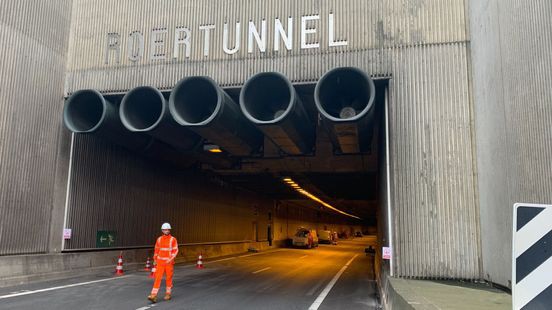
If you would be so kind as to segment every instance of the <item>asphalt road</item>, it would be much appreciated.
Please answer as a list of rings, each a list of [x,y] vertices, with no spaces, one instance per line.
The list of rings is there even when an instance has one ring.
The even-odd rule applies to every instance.
[[[127,273],[124,277],[112,278],[101,276],[76,278],[1,289],[0,294],[0,309],[141,309],[318,309],[376,309],[375,295],[376,291],[370,258],[365,256],[364,249],[372,240],[368,238],[360,238],[349,241],[342,241],[337,245],[323,245],[315,249],[281,249],[253,254],[247,254],[205,262],[205,269],[199,270],[192,265],[180,265],[175,268],[173,299],[167,302],[162,300],[164,293],[164,282],[159,295],[160,302],[152,305],[146,298],[154,281],[148,278],[146,272]]]

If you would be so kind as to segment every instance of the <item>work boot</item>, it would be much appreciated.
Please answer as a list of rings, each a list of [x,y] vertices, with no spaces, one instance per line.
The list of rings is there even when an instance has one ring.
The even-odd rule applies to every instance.
[[[152,303],[156,303],[157,301],[157,295],[151,294],[147,297]]]
[[[167,293],[166,295],[165,293],[164,300],[167,301],[171,299],[171,294]]]

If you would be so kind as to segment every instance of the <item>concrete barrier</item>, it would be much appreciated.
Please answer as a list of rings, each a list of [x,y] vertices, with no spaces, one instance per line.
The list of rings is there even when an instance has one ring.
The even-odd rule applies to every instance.
[[[19,285],[28,283],[94,274],[108,276],[113,274],[119,253],[123,252],[125,272],[140,270],[144,267],[147,257],[153,257],[153,247],[144,249],[114,250],[108,250],[81,252],[4,256],[0,256],[0,287]],[[202,253],[205,262],[215,258],[248,252],[252,248],[261,251],[278,247],[276,246],[269,247],[267,242],[230,242],[228,243],[208,243],[183,245],[179,246],[179,253],[175,262],[179,263],[196,262],[199,254]]]

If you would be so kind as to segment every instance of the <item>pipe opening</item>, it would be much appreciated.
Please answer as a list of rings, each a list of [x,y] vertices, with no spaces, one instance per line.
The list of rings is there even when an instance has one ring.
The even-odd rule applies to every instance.
[[[164,109],[164,99],[162,95],[158,90],[151,87],[137,87],[126,94],[121,103],[121,112],[120,110],[121,119],[125,126],[131,130],[140,131],[145,131],[156,125],[161,119]]]
[[[270,73],[262,73],[253,77],[247,82],[242,91],[241,103],[245,113],[254,119],[260,121],[274,121],[284,117],[292,105],[292,93],[290,89],[291,86],[288,81],[278,74]]]
[[[217,87],[211,80],[203,77],[193,77],[181,81],[174,89],[170,99],[172,103],[176,118],[182,123],[189,125],[200,125],[208,121],[214,114],[218,107],[220,99]]]
[[[327,73],[317,84],[316,99],[319,109],[335,119],[344,120],[354,119],[363,114],[373,106],[374,89],[373,82],[362,71],[351,68],[338,68]]]
[[[72,131],[78,133],[91,132],[101,123],[106,109],[106,102],[102,95],[96,91],[92,90],[81,90],[74,93],[67,101],[64,113],[64,120],[67,127]]]

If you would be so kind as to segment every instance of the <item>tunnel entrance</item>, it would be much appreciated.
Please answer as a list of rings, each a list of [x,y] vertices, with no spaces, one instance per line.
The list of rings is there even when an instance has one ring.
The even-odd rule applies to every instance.
[[[65,227],[75,227],[76,238],[64,241],[63,251],[98,248],[93,237],[99,231],[115,231],[120,237],[114,244],[122,248],[150,245],[150,236],[157,234],[156,221],[170,221],[183,230],[177,232],[193,245],[234,243],[238,242],[271,247],[292,246],[294,238],[303,231],[315,232],[319,244],[366,235],[374,236],[385,226],[386,214],[382,211],[387,199],[385,109],[389,79],[372,79],[360,70],[353,68],[339,68],[328,71],[318,82],[291,83],[285,75],[278,73],[261,73],[253,76],[243,86],[221,87],[209,77],[189,77],[182,80],[172,90],[160,91],[152,87],[140,87],[123,94],[93,94],[104,99],[97,109],[102,118],[92,117],[85,126],[97,128],[96,135],[77,135],[72,146],[73,158]],[[108,136],[126,130],[125,143],[147,137],[145,146],[129,148]],[[80,102],[77,96],[67,99],[65,118],[74,115],[87,101]],[[96,206],[103,207],[109,211],[92,213],[90,222],[82,215]],[[91,183],[114,185],[93,187],[94,195],[89,194]],[[152,205],[156,207],[155,219],[149,218]],[[125,214],[125,226],[120,228],[120,217]],[[148,231],[142,234],[131,234],[134,230]],[[143,219],[147,219],[147,229],[142,228]],[[67,125],[81,120],[66,120]],[[108,145],[103,139],[116,142]],[[118,143],[122,148],[114,149]]]
[[[314,230],[335,232],[340,238],[353,238],[359,235],[376,235],[379,223],[378,218],[383,202],[380,197],[385,194],[385,166],[385,129],[384,112],[385,96],[388,85],[388,79],[375,79],[374,84],[374,108],[372,120],[359,129],[345,128],[357,132],[362,131],[364,141],[361,148],[349,148],[346,153],[340,148],[338,139],[347,139],[347,133],[337,139],[334,128],[329,128],[320,115],[315,102],[316,83],[293,84],[293,87],[308,119],[312,121],[312,125],[315,130],[312,151],[307,154],[296,155],[287,153],[265,134],[261,155],[243,158],[237,169],[216,169],[212,170],[225,181],[248,191],[264,195],[274,200],[274,206],[271,211],[274,215],[258,219],[255,233],[258,240],[291,246],[294,235],[300,227]],[[224,89],[235,102],[239,102],[242,87]],[[348,112],[353,118],[360,110],[352,111],[332,109],[332,117]],[[279,116],[287,109],[280,104],[280,108],[274,108],[272,115]],[[267,231],[266,237],[256,231]],[[256,106],[257,114],[262,113]],[[366,97],[366,92],[359,95]]]

